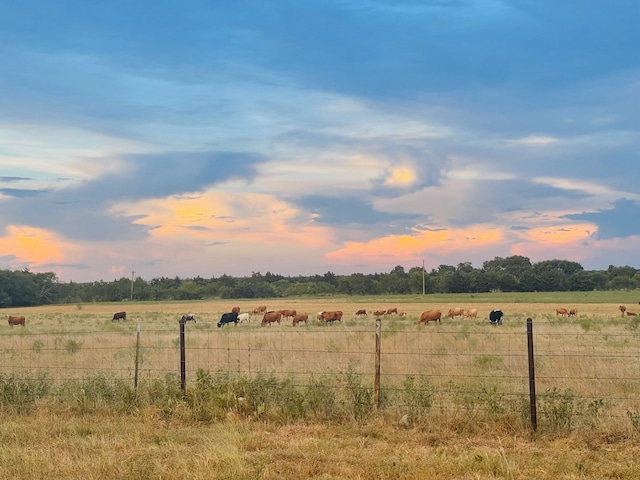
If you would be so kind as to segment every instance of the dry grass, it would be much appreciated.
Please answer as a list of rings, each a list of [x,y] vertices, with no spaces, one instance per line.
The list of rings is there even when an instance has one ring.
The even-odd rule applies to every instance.
[[[279,426],[230,418],[223,422],[206,425],[175,422],[167,429],[157,411],[146,411],[134,416],[123,417],[107,415],[73,416],[42,410],[33,416],[4,419],[0,427],[0,478],[23,479],[43,478],[124,479],[282,479],[305,478],[338,479],[533,479],[639,479],[640,467],[637,462],[640,446],[638,439],[602,434],[584,436],[532,437],[491,430],[463,436],[454,431],[438,428],[402,429],[378,416],[366,425],[294,424]]]
[[[275,409],[261,417],[241,415],[231,408],[226,419],[198,422],[187,403],[175,405],[170,422],[159,407],[149,406],[118,415],[108,408],[82,414],[55,403],[41,402],[25,416],[3,411],[0,426],[0,478],[195,478],[323,478],[562,479],[639,478],[640,433],[629,421],[627,412],[640,412],[640,339],[632,318],[621,317],[616,303],[499,303],[506,315],[502,327],[491,327],[486,319],[494,305],[470,301],[422,303],[418,300],[378,299],[301,299],[264,302],[272,309],[293,308],[314,317],[317,310],[344,310],[345,322],[329,326],[313,321],[295,328],[289,323],[262,328],[254,316],[251,324],[215,328],[219,315],[237,304],[245,312],[263,302],[227,301],[153,304],[48,306],[9,312],[27,315],[27,328],[0,328],[0,369],[4,373],[47,370],[56,381],[81,377],[97,372],[124,379],[132,378],[137,323],[141,325],[141,378],[157,378],[178,369],[178,320],[183,313],[196,312],[198,324],[187,324],[188,378],[193,381],[197,369],[222,370],[253,375],[264,371],[284,378],[293,374],[301,386],[309,378],[354,371],[368,388],[373,382],[374,318],[356,319],[354,313],[362,307],[369,311],[396,306],[408,316],[383,318],[382,348],[383,400],[389,405],[358,420],[330,422],[284,420]],[[525,323],[528,316],[535,320],[537,393],[550,395],[539,402],[539,432],[532,435],[525,417],[499,411],[502,404],[528,395]],[[400,392],[408,375],[428,379],[433,390],[433,407],[422,416],[413,415],[405,426],[398,423],[411,405],[391,403],[392,396]],[[421,311],[432,308],[448,311],[449,307],[479,308],[477,320],[445,319],[442,324],[414,325]],[[555,316],[555,307],[578,308],[579,317],[568,319]],[[553,415],[560,426],[569,417],[578,428],[551,428]],[[111,322],[112,313],[126,308],[127,322]],[[599,411],[586,416],[594,405]]]

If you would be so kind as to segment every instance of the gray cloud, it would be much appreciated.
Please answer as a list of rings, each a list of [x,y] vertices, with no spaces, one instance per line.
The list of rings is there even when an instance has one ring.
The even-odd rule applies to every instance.
[[[0,194],[12,197],[24,198],[29,197],[33,197],[47,192],[49,190],[35,189],[20,189],[4,188],[0,188]]]
[[[73,187],[43,192],[36,197],[26,195],[0,202],[0,214],[6,223],[16,223],[50,229],[70,238],[88,240],[130,240],[144,238],[151,227],[134,224],[142,216],[130,216],[107,213],[113,204],[118,201],[157,198],[197,191],[218,183],[234,179],[254,180],[256,166],[267,159],[261,155],[238,152],[176,152],[153,155],[135,155],[125,158],[125,169],[116,173],[107,173]]]
[[[29,180],[33,180],[30,178],[25,177],[7,176],[0,176],[0,181],[10,183],[15,182]]]
[[[635,201],[624,198],[615,201],[611,209],[594,212],[584,212],[580,214],[570,214],[563,217],[573,220],[594,222],[597,226],[597,231],[593,237],[603,240],[615,238],[623,238],[635,235],[640,235],[640,202]]]
[[[384,223],[388,229],[389,223],[420,218],[420,215],[412,214],[397,214],[378,211],[374,209],[369,201],[356,197],[351,196],[335,197],[316,195],[311,195],[298,198],[293,200],[296,204],[314,216],[315,222],[337,225],[372,225]]]

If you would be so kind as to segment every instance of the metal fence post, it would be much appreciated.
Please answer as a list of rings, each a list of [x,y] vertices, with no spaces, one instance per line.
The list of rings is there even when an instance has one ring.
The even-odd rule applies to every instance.
[[[536,401],[535,382],[534,359],[533,334],[532,323],[532,319],[527,317],[527,330],[528,352],[529,374],[530,405],[530,415],[532,428],[534,432],[537,430],[537,414]]]
[[[184,316],[179,320],[180,330],[180,387],[183,395],[186,395],[186,359],[185,336],[185,318]]]
[[[137,324],[136,333],[136,346],[135,357],[134,380],[134,390],[135,388],[137,391],[138,385],[139,359],[140,357],[140,324]]]
[[[381,355],[381,321],[380,317],[376,317],[376,322],[375,347],[375,368],[374,391],[374,400],[375,408],[379,410],[380,404],[380,385]]]

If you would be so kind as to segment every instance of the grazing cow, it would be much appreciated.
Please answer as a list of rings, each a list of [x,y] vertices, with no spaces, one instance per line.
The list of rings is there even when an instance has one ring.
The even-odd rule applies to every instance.
[[[297,313],[295,309],[284,309],[286,310],[282,310],[278,311],[282,314],[282,318],[283,320],[288,318],[291,317],[291,318],[295,317],[296,313]]]
[[[328,323],[331,323],[335,321],[341,321],[343,315],[343,311],[324,311],[322,315],[323,320]]]
[[[629,311],[626,311],[626,315],[629,316],[637,316],[637,314],[633,312]]]
[[[259,306],[253,309],[252,312],[253,314],[257,314],[266,313],[267,309],[267,307],[263,305],[264,306]]]
[[[377,316],[382,316],[386,314],[386,310],[376,310],[375,312],[374,310],[374,315]]]
[[[436,310],[429,310],[422,313],[417,323],[418,324],[425,323],[425,324],[431,321],[438,322],[436,323],[441,323],[441,317],[442,315],[440,310],[434,309]]]
[[[573,316],[573,317],[577,316],[578,310],[576,309],[570,309],[568,313],[569,318],[570,317]]]
[[[7,315],[8,323],[12,328],[15,325],[21,325],[25,328],[25,317],[23,316],[17,316]]]
[[[453,308],[448,311],[447,316],[448,317],[452,319],[456,316],[463,316],[464,312],[464,309],[462,308]]]
[[[403,317],[407,315],[407,312],[403,311],[402,311],[397,315],[402,316],[403,316]]]
[[[316,318],[319,321],[324,321],[323,316],[325,312],[323,311],[317,313]]]
[[[239,323],[250,323],[250,314],[248,313],[240,313],[238,316]]]
[[[270,327],[272,323],[276,322],[280,324],[282,317],[282,316],[281,312],[277,311],[269,311],[271,312],[266,312],[263,317],[261,322],[261,326],[270,325]]]
[[[302,314],[296,314],[293,318],[293,326],[295,326],[299,323],[303,322],[306,324],[307,324],[308,318],[308,314],[300,313]]]
[[[221,317],[219,322],[217,324],[218,328],[220,328],[225,325],[233,322],[236,326],[238,322],[238,313],[236,312],[229,312],[227,313],[223,313]]]
[[[398,311],[396,307],[394,307],[386,310],[386,315],[398,314]]]
[[[358,309],[355,315],[358,316],[367,316],[367,314],[366,309],[360,309],[359,311]]]
[[[184,323],[188,321],[192,321],[197,324],[195,314],[193,313],[188,313],[190,314],[183,315],[181,319],[181,322]]]
[[[471,309],[469,309],[464,313],[464,317],[467,318],[474,318],[474,320],[477,316],[478,310],[475,308]]]
[[[569,313],[566,308],[560,307],[558,308],[556,308],[556,315],[559,316],[568,316]]]
[[[112,321],[121,320],[126,320],[126,312],[122,311],[123,312],[116,312],[113,316]]]
[[[233,314],[233,312],[238,313],[240,313],[240,307],[238,306],[234,306],[231,311]]]
[[[497,325],[501,325],[502,323],[502,318],[504,314],[503,314],[502,310],[498,309],[495,309],[490,312],[489,319],[491,324]]]

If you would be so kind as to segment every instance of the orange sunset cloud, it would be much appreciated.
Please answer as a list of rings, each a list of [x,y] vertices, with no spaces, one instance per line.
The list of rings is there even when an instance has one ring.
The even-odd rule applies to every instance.
[[[155,239],[180,237],[186,240],[191,239],[207,241],[215,240],[276,245],[293,245],[317,248],[329,246],[333,235],[329,228],[313,223],[291,226],[291,222],[296,216],[300,215],[300,211],[270,195],[250,193],[235,193],[231,196],[228,192],[210,191],[191,197],[171,197],[140,202],[125,208],[128,214],[145,214],[136,223],[154,227],[150,232],[150,236]]]
[[[592,234],[598,229],[594,224],[568,224],[566,225],[558,225],[550,227],[544,227],[534,228],[520,234],[522,241],[514,245],[511,250],[513,254],[543,259],[548,258],[548,251],[554,251],[557,257],[562,257],[576,261],[586,256],[586,250],[584,243],[591,239]]]
[[[0,238],[0,250],[6,254],[14,255],[18,262],[42,264],[45,263],[62,262],[65,256],[63,252],[64,245],[57,235],[46,230],[25,226],[16,226],[12,225],[6,228],[7,236]]]
[[[396,257],[398,262],[410,260],[415,261],[421,259],[425,252],[436,253],[440,255],[449,254],[459,251],[464,251],[483,248],[493,244],[497,244],[504,238],[499,229],[489,229],[485,227],[477,226],[467,229],[455,229],[428,231],[421,231],[414,235],[408,235],[388,236],[374,239],[368,242],[346,242],[344,248],[326,254],[327,259],[338,262],[358,260],[377,261],[387,261],[389,257]]]

